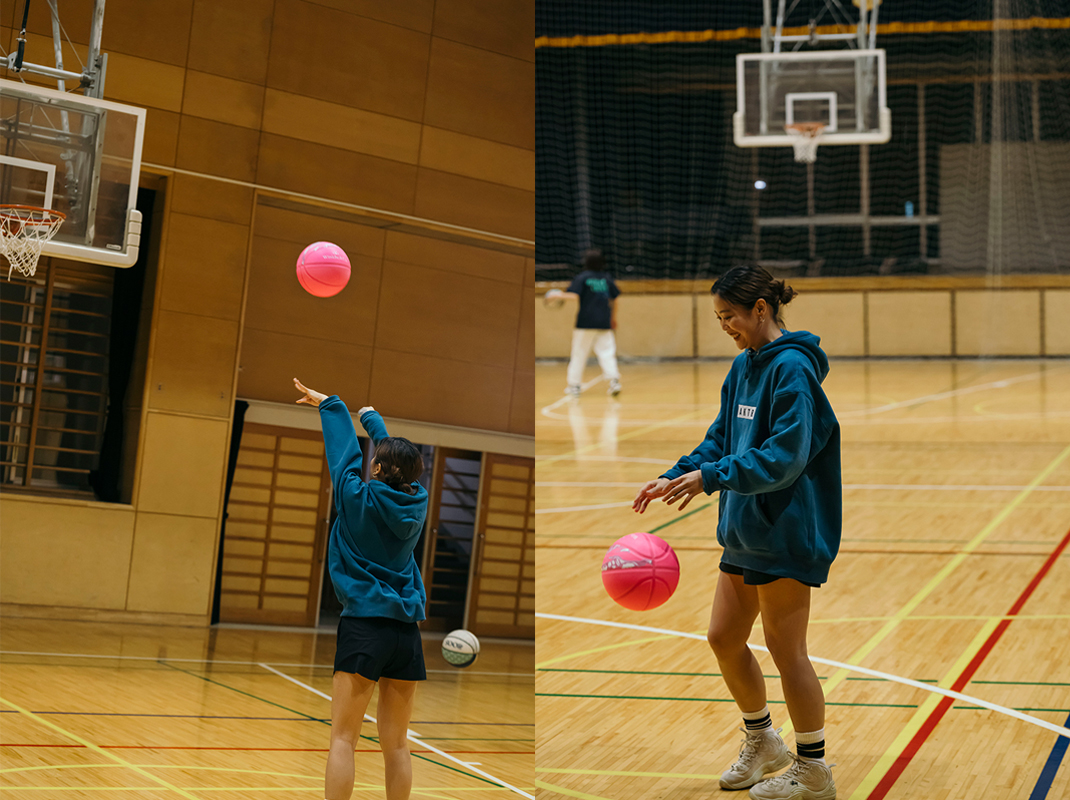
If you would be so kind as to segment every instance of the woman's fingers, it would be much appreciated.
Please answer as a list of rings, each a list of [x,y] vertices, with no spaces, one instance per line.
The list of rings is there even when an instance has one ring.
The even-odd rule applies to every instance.
[[[685,497],[683,502],[680,506],[678,510],[681,511],[688,505],[695,495],[690,494]]]

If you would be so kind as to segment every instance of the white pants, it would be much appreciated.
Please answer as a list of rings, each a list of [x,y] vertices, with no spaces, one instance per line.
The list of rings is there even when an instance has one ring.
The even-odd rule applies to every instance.
[[[569,385],[581,385],[584,368],[592,346],[606,380],[617,380],[620,376],[617,366],[615,336],[613,330],[585,329],[576,328],[573,334],[571,355],[567,373],[567,381]]]

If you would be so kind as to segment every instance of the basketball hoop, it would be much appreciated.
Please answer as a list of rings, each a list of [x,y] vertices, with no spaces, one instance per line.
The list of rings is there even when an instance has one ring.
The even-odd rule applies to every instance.
[[[823,123],[805,122],[807,123],[795,123],[784,126],[786,133],[791,137],[796,161],[803,163],[815,163],[817,155],[817,150],[822,134],[826,127]]]
[[[25,276],[33,276],[44,244],[54,236],[66,217],[63,213],[43,208],[18,205],[0,205],[0,254],[7,258],[9,265],[8,280],[15,269]]]

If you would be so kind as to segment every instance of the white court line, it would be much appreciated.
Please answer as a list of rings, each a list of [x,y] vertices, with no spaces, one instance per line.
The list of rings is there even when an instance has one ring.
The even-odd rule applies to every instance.
[[[531,800],[535,800],[534,796],[527,793],[490,774],[475,768],[472,762],[465,762],[421,740],[420,735],[408,729],[405,736],[412,741],[453,762],[460,765],[466,769],[483,777]],[[293,683],[329,701],[333,700],[330,696],[264,663],[259,663],[260,666]],[[365,713],[365,718],[377,725],[376,719]]]
[[[0,650],[0,655],[46,656],[55,657],[81,658],[115,660],[134,660],[158,662],[163,661],[169,662],[221,664],[251,666],[263,666],[265,662],[258,662],[212,659],[176,658],[165,656],[141,657],[135,656],[24,651]],[[533,673],[526,673],[463,670],[457,669],[446,670],[440,669],[425,669],[430,673],[482,675],[509,677],[533,677]],[[276,667],[334,669],[332,664],[282,663],[269,661]]]
[[[843,484],[841,488],[852,490],[888,490],[959,491],[974,491],[979,490],[1002,491],[1021,491],[1027,489],[1034,491],[1063,492],[1070,492],[1070,486],[1045,486],[1031,487],[1023,485],[960,485],[954,484],[932,485],[904,484]],[[641,485],[636,481],[624,482],[537,481],[535,487],[562,487],[636,488]]]
[[[876,408],[845,412],[841,415],[837,415],[838,418],[861,416],[883,412],[936,400],[973,393],[991,388],[1004,388],[1014,384],[1039,378],[1039,377],[1065,371],[1070,368],[1044,370],[1015,377],[939,393],[927,395],[907,400],[890,403]]]
[[[632,506],[634,501],[621,501],[623,502],[606,503],[594,505],[566,507],[543,509],[536,509],[535,514],[561,513],[594,510]]]
[[[1070,729],[978,698],[936,686],[855,665],[812,656],[808,656],[812,662],[818,663],[887,680],[973,704],[1043,728],[1070,739]],[[536,612],[535,616],[546,619],[628,629],[648,633],[656,633],[703,641],[708,638],[704,635],[632,624]],[[747,644],[752,648],[765,652],[769,652],[767,648],[753,644]]]
[[[566,393],[562,395],[559,399],[541,409],[541,413],[545,416],[554,416],[550,413],[560,405],[570,400],[573,396]],[[603,377],[601,375],[598,377],[581,385],[581,393],[603,381]]]
[[[672,460],[638,457],[600,456],[589,456],[583,455],[577,459],[575,453],[562,456],[536,456],[535,461],[546,460],[552,459],[556,461],[565,459],[574,460],[578,460],[584,462],[617,462],[654,464],[672,466],[677,462]]]

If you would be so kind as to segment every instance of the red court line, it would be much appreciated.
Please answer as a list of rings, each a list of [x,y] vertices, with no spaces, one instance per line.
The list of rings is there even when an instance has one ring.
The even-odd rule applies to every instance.
[[[102,749],[178,750],[215,751],[296,752],[329,752],[329,748],[271,748],[249,747],[216,747],[194,746],[145,746],[123,745],[98,745]],[[79,748],[84,749],[85,745],[77,744],[12,744],[0,743],[0,747],[17,748]],[[529,754],[534,755],[534,751],[443,751],[452,754]],[[379,753],[378,749],[369,748],[354,750],[358,752]],[[411,750],[412,753],[430,753],[434,751]]]
[[[887,794],[955,701],[951,698],[944,697],[923,724],[866,800],[882,800]],[[998,625],[951,687],[953,691],[962,692],[1013,620],[1004,618]],[[1039,584],[1059,558],[1070,542],[1070,531],[1068,531],[1005,616],[1010,617],[1017,616]]]

